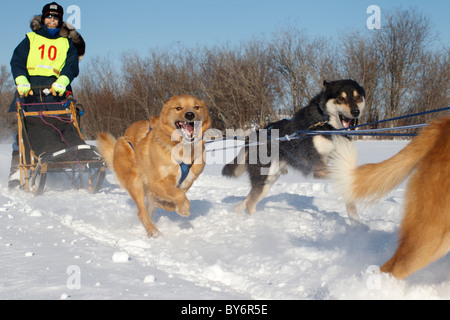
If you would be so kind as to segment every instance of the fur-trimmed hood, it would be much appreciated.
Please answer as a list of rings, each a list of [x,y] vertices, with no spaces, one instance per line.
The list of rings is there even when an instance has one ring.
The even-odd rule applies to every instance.
[[[70,39],[73,43],[77,49],[78,53],[78,57],[80,61],[84,57],[85,51],[85,42],[82,37],[70,23],[64,22],[60,29],[60,36]],[[32,19],[30,23],[30,27],[33,32],[40,30],[42,27],[42,22],[41,15],[35,15]]]

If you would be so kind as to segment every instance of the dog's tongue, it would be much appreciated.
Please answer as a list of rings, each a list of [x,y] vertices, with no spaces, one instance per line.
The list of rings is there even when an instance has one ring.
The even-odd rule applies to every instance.
[[[342,119],[342,123],[345,129],[346,128],[347,128],[351,126],[351,121],[353,120],[345,118],[344,118]]]
[[[194,127],[189,123],[182,123],[182,128],[187,131],[191,136],[194,130]]]
[[[194,131],[194,126],[193,126],[189,123],[179,122],[179,124],[180,128],[184,131],[190,136],[192,136]]]

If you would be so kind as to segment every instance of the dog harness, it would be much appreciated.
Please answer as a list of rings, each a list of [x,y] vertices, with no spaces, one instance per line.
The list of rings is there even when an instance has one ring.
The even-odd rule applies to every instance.
[[[182,173],[178,185],[182,185],[181,184],[186,178],[189,172],[192,165],[193,164],[186,164],[182,162],[182,163],[178,164],[180,165],[181,173]]]
[[[181,171],[181,176],[177,186],[181,185],[184,181],[189,173],[192,164],[186,164],[182,162],[180,163],[179,163]],[[134,148],[131,142],[128,141],[128,143],[133,150],[134,150]],[[148,135],[152,129],[150,126],[147,135]]]

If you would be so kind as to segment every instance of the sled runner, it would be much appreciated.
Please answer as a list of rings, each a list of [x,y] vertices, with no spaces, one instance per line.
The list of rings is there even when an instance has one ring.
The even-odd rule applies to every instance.
[[[79,109],[75,106],[73,101],[49,103],[35,103],[27,104],[22,101],[17,100],[18,133],[20,184],[21,189],[38,194],[43,193],[48,173],[53,172],[63,173],[70,177],[74,187],[81,188],[86,188],[93,193],[97,192],[103,183],[106,171],[106,166],[95,146],[86,144],[82,136],[79,124],[81,115]]]

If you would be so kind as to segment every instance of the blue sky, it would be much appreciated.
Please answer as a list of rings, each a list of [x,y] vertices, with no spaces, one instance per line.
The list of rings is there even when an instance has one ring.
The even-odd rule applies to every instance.
[[[270,36],[279,29],[289,24],[305,30],[311,35],[318,35],[335,38],[340,34],[354,30],[367,31],[366,22],[370,15],[366,11],[369,5],[378,5],[381,10],[381,28],[383,21],[383,11],[389,12],[396,7],[408,8],[415,7],[428,16],[434,26],[434,30],[440,33],[442,44],[450,46],[450,1],[446,0],[316,0],[138,0],[111,0],[107,1],[91,0],[59,0],[58,3],[64,7],[65,11],[72,5],[76,5],[80,10],[80,31],[87,44],[86,59],[94,57],[120,57],[122,53],[134,51],[144,57],[152,48],[166,48],[180,43],[189,47],[218,45],[227,43],[234,44],[251,39],[255,36]],[[34,14],[40,14],[43,6],[51,1],[23,0],[2,2],[2,16],[0,20],[2,44],[0,48],[0,65],[8,65],[13,51],[29,30],[29,21]],[[75,14],[66,12],[64,20]],[[80,65],[82,71],[85,64],[84,59]]]

